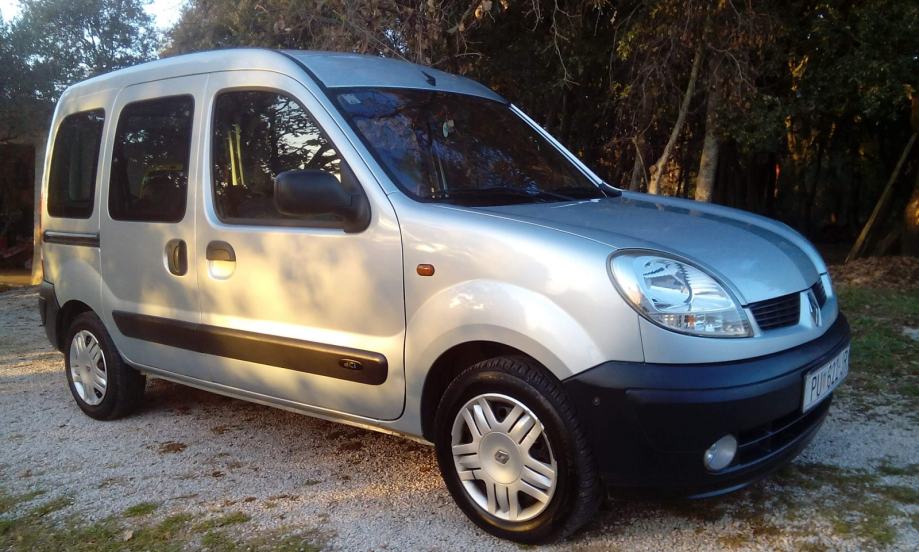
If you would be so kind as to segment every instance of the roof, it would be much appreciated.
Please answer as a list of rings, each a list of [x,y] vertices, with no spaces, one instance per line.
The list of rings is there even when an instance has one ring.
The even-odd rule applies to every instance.
[[[152,61],[98,76],[71,86],[65,93],[80,95],[152,81],[189,75],[232,70],[271,70],[294,76],[305,73],[325,87],[396,87],[438,90],[461,93],[502,101],[501,96],[476,81],[431,68],[403,61],[375,56],[345,53],[293,50],[275,50],[255,48],[240,48],[208,51],[182,55]]]

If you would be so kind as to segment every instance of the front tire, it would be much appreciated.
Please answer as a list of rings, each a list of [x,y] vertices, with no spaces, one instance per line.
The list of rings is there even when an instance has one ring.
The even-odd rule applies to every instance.
[[[445,391],[435,418],[435,441],[441,473],[455,501],[471,520],[493,535],[525,544],[546,543],[566,537],[592,518],[602,498],[602,490],[595,464],[584,434],[565,393],[556,380],[533,360],[522,356],[505,356],[480,362],[458,375]]]
[[[92,418],[100,420],[111,420],[125,416],[135,409],[142,399],[145,383],[145,376],[125,364],[100,319],[93,312],[84,312],[76,317],[68,330],[65,352],[65,371],[71,394],[82,411]]]

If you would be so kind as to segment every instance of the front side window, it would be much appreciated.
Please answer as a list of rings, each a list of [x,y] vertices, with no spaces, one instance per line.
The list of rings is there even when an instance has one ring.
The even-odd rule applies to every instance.
[[[88,218],[92,214],[93,208],[95,184],[104,119],[104,110],[99,109],[69,115],[61,122],[54,142],[49,177],[48,200],[48,213],[55,217],[78,218]]]
[[[160,222],[180,222],[185,214],[194,102],[192,96],[174,96],[131,103],[124,107],[119,118],[114,144],[110,182],[109,211],[113,219],[133,221]]]
[[[216,212],[224,222],[275,225],[334,225],[341,222],[337,215],[290,216],[279,213],[274,202],[274,179],[281,172],[302,169],[320,169],[330,172],[341,181],[341,160],[333,145],[324,135],[314,120],[296,100],[282,93],[266,91],[227,91],[217,96],[213,122],[213,181]],[[350,185],[347,178],[344,186]]]
[[[503,103],[472,96],[423,90],[359,88],[340,90],[335,95],[336,101],[355,131],[404,192],[417,200],[453,203],[473,206],[591,199],[605,197],[602,191],[557,149]]]

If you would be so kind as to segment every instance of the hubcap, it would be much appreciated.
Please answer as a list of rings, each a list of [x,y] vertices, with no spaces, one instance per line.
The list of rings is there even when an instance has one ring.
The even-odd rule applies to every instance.
[[[97,339],[93,334],[86,330],[81,330],[75,334],[71,343],[69,355],[71,376],[75,390],[82,401],[89,405],[98,405],[104,398],[107,385],[107,369],[105,359]]]
[[[482,394],[468,401],[456,415],[452,430],[452,450],[455,469],[469,497],[482,509],[494,516],[507,521],[525,521],[542,513],[551,501],[557,483],[557,464],[542,424],[532,411],[516,399],[498,394]]]

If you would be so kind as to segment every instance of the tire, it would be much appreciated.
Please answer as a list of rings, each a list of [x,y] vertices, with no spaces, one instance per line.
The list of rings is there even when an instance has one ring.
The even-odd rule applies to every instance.
[[[68,329],[64,352],[65,356],[65,371],[70,391],[78,406],[87,415],[98,420],[112,420],[126,416],[138,406],[142,399],[146,380],[144,375],[125,364],[100,319],[93,312],[84,312],[75,318]]]
[[[525,356],[505,356],[482,361],[463,371],[448,386],[439,404],[435,419],[435,443],[440,471],[456,503],[473,522],[492,535],[524,544],[543,544],[567,537],[593,517],[603,496],[602,487],[594,459],[574,410],[558,381],[539,364]]]

